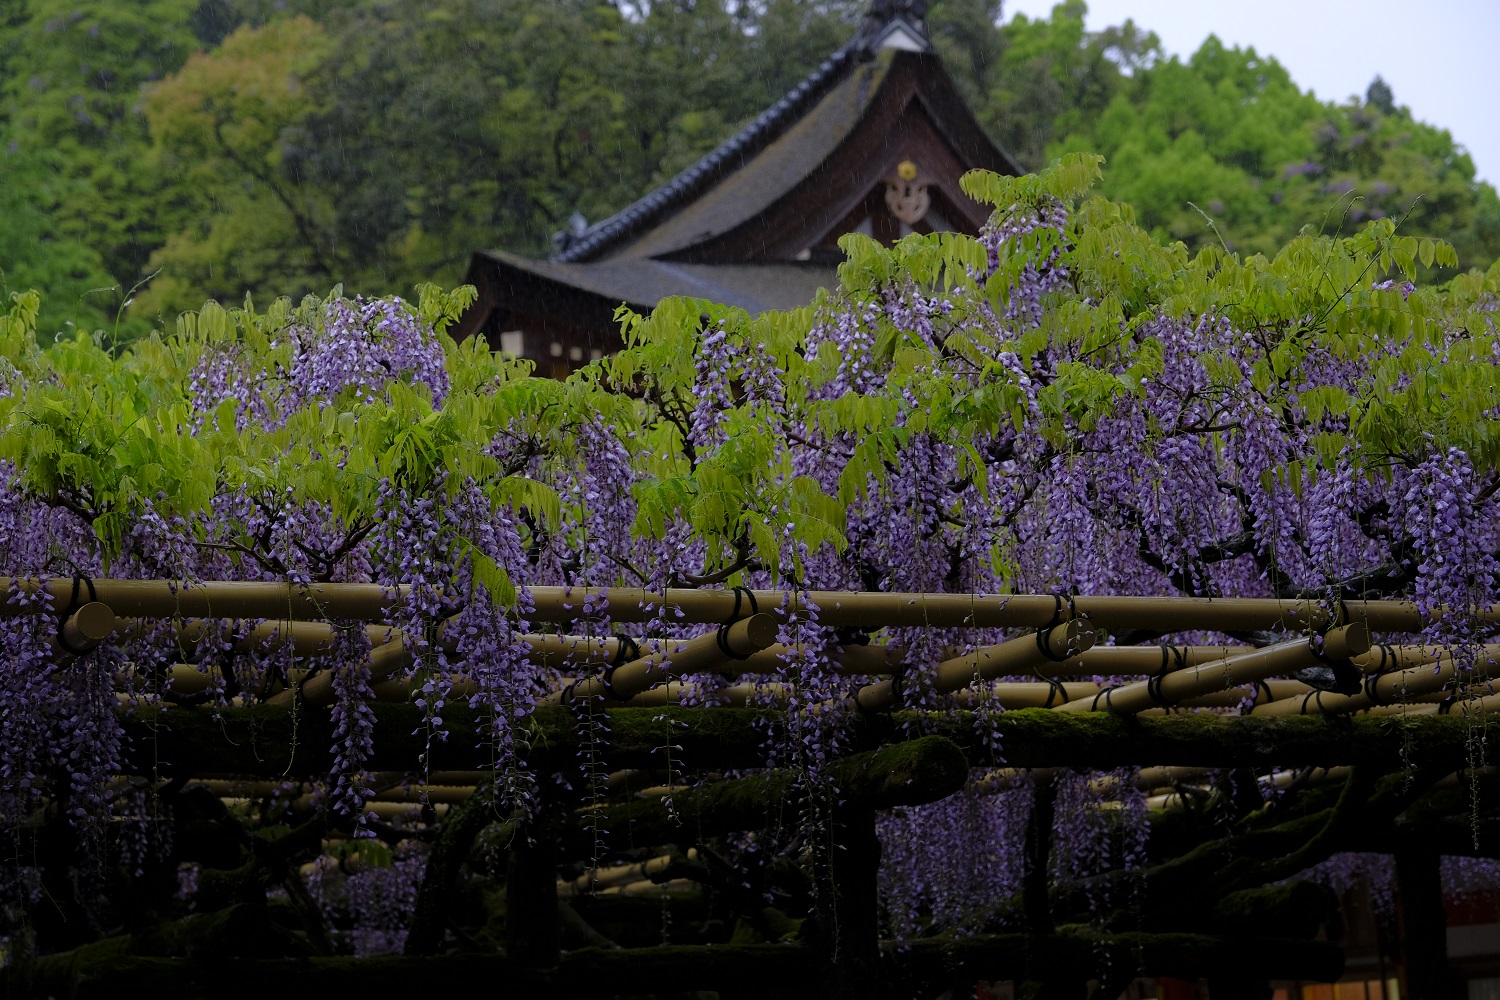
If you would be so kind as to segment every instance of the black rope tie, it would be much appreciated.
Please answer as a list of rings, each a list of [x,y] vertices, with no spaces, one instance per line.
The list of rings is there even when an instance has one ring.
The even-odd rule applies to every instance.
[[[1166,676],[1166,672],[1160,672],[1146,681],[1146,693],[1154,706],[1165,708],[1170,707],[1170,703],[1165,700],[1162,691],[1162,684]]]
[[[739,654],[731,647],[728,636],[729,630],[737,621],[741,620],[742,603],[748,599],[750,616],[758,614],[758,603],[752,590],[742,586],[735,586],[733,590],[735,601],[733,609],[728,619],[719,626],[716,636],[716,643],[720,651],[726,658],[738,661],[748,660],[753,653]]]
[[[617,634],[613,637],[617,640],[617,650],[615,655],[602,671],[600,679],[607,695],[612,699],[619,700],[613,685],[613,677],[617,669],[625,664],[640,658],[640,648],[632,637]],[[567,690],[570,697],[572,684]]]
[[[1378,691],[1379,681],[1386,675],[1380,674],[1372,674],[1367,676],[1363,686],[1364,694],[1373,706],[1380,706],[1390,703],[1381,698]]]
[[[220,667],[220,674],[226,699],[231,699],[242,693],[242,686],[236,668],[236,664],[241,654],[237,649],[238,641],[234,641],[224,654]],[[233,629],[230,636],[233,638]]]
[[[75,572],[72,581],[70,601],[68,605],[58,618],[56,628],[56,639],[60,648],[72,656],[79,657],[87,655],[92,650],[73,647],[68,641],[65,634],[65,626],[67,621],[79,607],[80,585],[86,586],[90,604],[98,599],[95,586],[90,578],[80,573]]]
[[[1046,701],[1042,707],[1050,709],[1056,704],[1065,704],[1068,700],[1067,692],[1063,684],[1056,677],[1046,678],[1049,687],[1049,691]]]
[[[1318,662],[1327,664],[1329,660],[1324,651],[1326,633],[1322,634],[1316,634],[1308,636],[1308,649],[1311,654]]]
[[[1062,623],[1064,602],[1062,595],[1058,594],[1053,594],[1055,605],[1052,619],[1045,628],[1050,629]]]
[[[903,707],[907,676],[909,664],[903,662],[893,671],[891,684],[892,694],[892,703],[894,707]]]
[[[716,635],[716,642],[720,651],[726,658],[737,661],[749,660],[751,653],[741,654],[734,650],[729,641],[729,631],[733,623],[727,623],[719,626]]]
[[[641,654],[639,645],[632,637],[616,633],[613,637],[617,642],[617,652],[608,665],[611,669],[616,668],[626,663],[640,658]]]
[[[749,615],[758,614],[758,603],[754,593],[751,589],[743,586],[737,586],[732,589],[735,599],[734,607],[729,620],[724,624],[731,624],[742,617],[742,600],[748,601],[749,607]]]
[[[1056,626],[1050,626],[1036,632],[1035,636],[1038,652],[1047,660],[1053,662],[1064,662],[1070,658],[1070,654],[1066,651],[1061,655],[1054,653],[1050,646],[1049,641],[1051,634]]]
[[[1272,693],[1267,681],[1263,680],[1255,682],[1254,689],[1257,695],[1264,695],[1264,702],[1269,703],[1272,699]],[[1256,697],[1252,697],[1248,704],[1242,704],[1240,711],[1241,716],[1248,716],[1253,712],[1258,700]]]

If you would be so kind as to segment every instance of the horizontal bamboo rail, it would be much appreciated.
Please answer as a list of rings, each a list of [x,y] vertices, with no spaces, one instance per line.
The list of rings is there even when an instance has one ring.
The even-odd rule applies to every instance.
[[[1282,771],[1261,778],[1260,783],[1265,790],[1284,789],[1298,781],[1314,784],[1322,784],[1346,779],[1353,771],[1348,765],[1329,768],[1313,768],[1296,771]],[[1148,796],[1146,802],[1148,810],[1180,808],[1185,807],[1189,798],[1195,795],[1201,798],[1210,794],[1208,789],[1200,785],[1182,784],[1168,792]]]
[[[743,707],[753,704],[774,704],[791,700],[796,690],[789,684],[771,681],[741,683],[710,690],[698,684],[674,681],[647,690],[630,701],[628,707],[655,707],[690,704],[710,704],[716,707]],[[1099,692],[1099,685],[1089,682],[1071,682],[1055,684],[1044,682],[1004,682],[979,690],[962,690],[956,693],[959,708],[970,708],[983,699],[993,706],[1009,710],[1028,708],[1045,708],[1071,700],[1091,698]]]
[[[1210,773],[1210,769],[1198,767],[1176,766],[1142,767],[1132,780],[1133,786],[1139,790],[1150,791],[1160,788],[1169,787],[1203,778]],[[1107,792],[1117,787],[1120,783],[1120,779],[1112,774],[1090,780],[1089,787],[1093,792]]]
[[[413,662],[411,652],[404,643],[392,642],[375,648],[371,653],[367,666],[372,684],[385,680],[395,674],[409,668]],[[332,704],[336,696],[334,687],[335,671],[322,671],[309,677],[300,685],[300,698],[304,704],[314,706]],[[289,688],[265,700],[270,705],[292,706],[299,696],[298,690]]]
[[[636,881],[647,880],[665,870],[673,863],[680,860],[679,856],[669,854],[655,857],[642,862],[589,870],[571,880],[558,879],[557,886],[559,893],[583,895]],[[685,855],[688,861],[696,861],[698,856],[697,848],[690,848]]]
[[[874,644],[838,646],[830,652],[830,660],[836,671],[847,674],[862,675],[890,674],[904,663],[907,651],[904,647]],[[790,648],[784,644],[776,643],[742,660],[724,660],[715,668],[717,672],[740,674],[777,674],[784,670]]]
[[[1432,662],[1437,659],[1441,652],[1438,648],[1421,645],[1407,645],[1397,646],[1382,643],[1373,645],[1371,649],[1362,655],[1350,658],[1350,663],[1362,672],[1379,674]]]
[[[1500,712],[1500,694],[1489,694],[1478,697],[1465,699],[1453,704],[1448,710],[1448,714],[1461,714],[1468,717],[1475,717]],[[1420,706],[1426,714],[1435,714],[1439,712],[1442,706],[1436,705]]]
[[[108,605],[118,616],[154,618],[248,618],[308,620],[352,620],[381,621],[403,600],[406,588],[388,588],[373,584],[300,584],[260,582],[214,581],[184,585],[176,581],[102,579],[89,581],[91,599]],[[0,592],[13,586],[31,596],[43,590],[50,594],[54,607],[65,607],[72,599],[74,580],[58,577],[44,580],[0,578]],[[0,603],[0,615],[30,614],[33,609]]]
[[[1308,693],[1313,688],[1305,683],[1288,679],[1269,679],[1185,699],[1177,703],[1176,708],[1236,708],[1248,704],[1254,706],[1274,703],[1278,700],[1291,698]]]
[[[1340,694],[1328,691],[1312,691],[1305,695],[1258,706],[1252,711],[1254,715],[1276,716],[1320,713],[1330,715],[1348,714],[1378,706],[1394,704],[1440,691],[1468,669],[1461,667],[1451,651],[1445,651],[1432,663],[1368,677],[1361,691],[1350,694]],[[1477,675],[1483,677],[1491,675],[1491,669],[1486,669]],[[1486,666],[1492,668],[1495,662],[1493,655]]]
[[[977,649],[971,653],[943,661],[937,666],[935,684],[940,692],[955,691],[974,682],[1027,671],[1047,663],[1063,662],[1092,648],[1097,634],[1081,621],[1074,619],[1031,635],[1019,637],[1000,644]]]
[[[728,657],[749,656],[766,648],[776,641],[780,626],[774,614],[757,614],[723,627],[717,631],[691,639],[670,641],[665,648],[619,666],[606,674],[575,682],[543,699],[540,704],[554,705],[595,697],[625,703],[657,683],[675,676],[708,670]]]
[[[981,704],[1011,710],[1030,708],[1049,708],[1071,701],[1093,699],[1101,688],[1097,683],[1084,681],[1044,682],[1002,682],[981,688],[964,689],[955,693],[956,704],[962,708],[973,708]]]
[[[534,621],[567,622],[583,618],[586,601],[594,615],[625,623],[658,620],[664,612],[681,623],[719,624],[764,610],[803,614],[814,603],[822,625],[876,628],[902,626],[1044,628],[1078,616],[1110,629],[1139,628],[1162,630],[1317,630],[1331,624],[1328,610],[1317,601],[1262,598],[1224,598],[931,594],[864,592],[802,592],[689,589],[588,588],[546,586],[529,588]],[[185,585],[172,580],[90,580],[91,596],[123,617],[220,617],[309,620],[384,621],[403,599],[407,588],[351,583],[296,584],[267,582],[209,581]],[[1411,601],[1354,601],[1343,604],[1341,613],[1378,631],[1418,631],[1427,621],[1441,618],[1442,608],[1424,616]],[[72,601],[74,580],[0,578],[0,591],[14,587],[29,596],[45,589],[56,608]],[[0,616],[36,613],[34,607],[0,603]],[[1480,620],[1500,622],[1500,604],[1478,610]]]
[[[1020,673],[1035,665],[1062,661],[1093,644],[1095,633],[1079,620],[1070,619],[1032,634],[1015,638],[994,646],[985,647],[969,654],[944,661],[938,665],[933,678],[933,687],[940,694],[952,693],[976,682],[1008,674]],[[868,712],[888,711],[897,701],[897,681],[893,678],[874,682],[863,687],[853,696],[857,707]]]
[[[1091,702],[1069,702],[1053,710],[1066,712],[1103,710],[1119,714],[1131,714],[1155,707],[1172,706],[1187,699],[1266,679],[1328,659],[1339,660],[1363,653],[1369,648],[1369,629],[1362,623],[1335,628],[1324,636],[1322,650],[1315,652],[1311,640],[1298,640],[1267,647],[1234,658],[1162,674],[1153,679],[1105,689]]]
[[[1153,676],[1160,673],[1222,660],[1254,651],[1254,646],[1190,645],[1097,646],[1059,663],[1039,667],[1036,671],[1039,675],[1053,678],[1134,675]]]
[[[616,895],[631,897],[641,897],[658,898],[663,896],[682,897],[691,897],[703,893],[703,887],[698,883],[689,879],[673,879],[661,882],[644,879],[620,885],[611,886],[600,891],[599,895],[607,896]]]

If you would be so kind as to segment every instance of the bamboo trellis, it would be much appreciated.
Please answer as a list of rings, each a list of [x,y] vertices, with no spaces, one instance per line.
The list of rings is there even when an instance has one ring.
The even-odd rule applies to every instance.
[[[1421,613],[1412,601],[1353,601],[1331,608],[1309,600],[747,591],[669,589],[662,591],[542,587],[532,589],[533,621],[585,627],[583,631],[519,635],[535,660],[577,674],[541,699],[542,705],[596,698],[618,705],[776,705],[796,696],[794,687],[777,675],[788,650],[776,642],[780,623],[815,603],[820,623],[876,633],[891,626],[1021,630],[1023,634],[998,644],[955,649],[918,678],[904,648],[878,643],[841,645],[829,653],[833,670],[864,680],[849,695],[862,712],[886,712],[917,688],[951,699],[953,707],[1048,708],[1058,711],[1130,714],[1239,708],[1258,716],[1339,715],[1403,705],[1411,711],[1482,713],[1490,708],[1489,675],[1500,645],[1445,651],[1406,641],[1373,643],[1374,633],[1410,635],[1443,612]],[[349,622],[362,622],[373,648],[368,665],[377,699],[398,702],[411,698],[415,648],[388,619],[402,591],[373,585],[110,580],[0,580],[0,586],[33,598],[45,590],[53,608],[65,607],[52,650],[57,662],[68,662],[113,637],[128,638],[165,626],[185,658],[166,670],[172,694],[201,696],[216,684],[220,667],[186,662],[189,652],[209,636],[225,640],[225,620],[248,623],[227,638],[234,652],[280,652],[290,659],[284,680],[259,693],[269,705],[327,705],[333,701],[332,675],[315,664]],[[1265,647],[1234,645],[1100,645],[1101,631],[1279,633],[1285,640]],[[585,604],[616,627],[667,620],[720,627],[696,638],[670,640],[622,634],[589,635],[581,617]],[[1366,679],[1359,691],[1332,692],[1290,676],[1328,662],[1344,664]],[[42,613],[43,604],[33,600],[0,605],[0,615]],[[718,674],[740,681],[719,686],[679,681],[688,674]],[[429,636],[441,649],[456,650],[457,638],[442,624]],[[473,694],[477,685],[461,675],[453,680],[453,695]],[[1478,620],[1500,624],[1500,606],[1478,609]]]

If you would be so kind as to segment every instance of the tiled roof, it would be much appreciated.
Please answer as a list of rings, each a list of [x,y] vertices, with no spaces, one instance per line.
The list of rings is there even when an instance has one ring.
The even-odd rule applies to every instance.
[[[869,54],[861,35],[838,50],[788,93],[735,135],[680,173],[671,181],[616,214],[589,227],[555,256],[555,260],[572,263],[597,259],[622,241],[699,194],[727,171],[737,169],[795,123],[808,108],[841,80],[850,67]]]

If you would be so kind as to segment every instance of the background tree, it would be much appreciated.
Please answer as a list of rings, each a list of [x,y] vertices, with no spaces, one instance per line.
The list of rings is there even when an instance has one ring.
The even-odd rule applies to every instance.
[[[138,314],[173,313],[206,296],[231,302],[249,293],[266,293],[279,282],[295,295],[327,288],[350,262],[332,229],[333,210],[325,193],[315,185],[299,184],[286,167],[281,134],[313,112],[315,107],[302,78],[333,51],[325,30],[301,15],[258,27],[243,26],[230,34],[215,52],[194,54],[179,73],[150,89],[144,107],[154,140],[149,159],[162,176],[172,177],[159,210],[175,221],[175,229],[150,259],[156,276],[137,301]]]
[[[0,81],[0,143],[11,154],[29,157],[46,173],[41,183],[25,186],[35,225],[34,242],[62,245],[58,253],[90,262],[57,271],[65,288],[54,308],[81,310],[77,318],[91,324],[102,314],[111,316],[144,277],[151,252],[167,235],[156,212],[156,195],[162,184],[144,165],[150,138],[138,105],[141,85],[173,73],[197,44],[189,23],[198,0],[153,0],[125,5],[98,0],[33,0],[11,6],[0,24],[5,75]],[[95,281],[96,263],[101,264],[114,290],[81,299],[65,290],[79,285],[80,265],[87,275],[82,283]],[[42,317],[58,324],[62,313]]]
[[[610,214],[660,184],[762,111],[847,40],[867,4],[862,0],[805,0],[629,2],[442,0],[416,5],[370,0],[156,0],[124,7],[99,1],[11,0],[0,8],[0,175],[16,205],[8,234],[0,237],[0,267],[45,290],[41,330],[106,329],[126,338],[205,299],[346,288],[376,294],[460,278],[472,249],[488,245],[543,256],[557,231]],[[1081,0],[1059,4],[1047,19],[999,21],[1004,7],[990,0],[933,0],[927,18],[936,49],[983,122],[1028,168],[1070,151],[1099,150],[1111,160],[1104,193],[1130,203],[1152,233],[1196,248],[1222,239],[1232,249],[1268,253],[1306,226],[1328,231],[1410,211],[1406,231],[1447,233],[1464,265],[1485,265],[1500,253],[1500,201],[1446,132],[1414,120],[1380,80],[1361,103],[1331,105],[1301,91],[1276,61],[1211,40],[1188,59],[1165,59],[1155,36],[1134,23],[1088,32]]]

